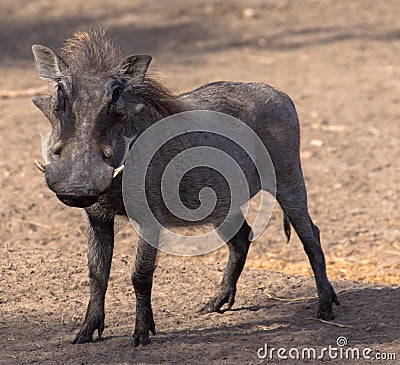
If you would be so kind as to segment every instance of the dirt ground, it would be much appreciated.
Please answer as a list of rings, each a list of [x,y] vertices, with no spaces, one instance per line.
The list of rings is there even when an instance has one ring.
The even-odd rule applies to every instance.
[[[291,348],[335,346],[338,336],[345,336],[350,347],[373,348],[373,355],[397,353],[397,360],[330,360],[337,363],[400,364],[400,216],[399,212],[400,188],[399,158],[400,154],[400,29],[398,1],[344,0],[205,1],[134,1],[2,0],[0,18],[0,259],[0,364],[131,364],[251,364],[280,362],[257,357],[257,350],[264,345]],[[296,104],[302,128],[302,162],[308,188],[310,212],[320,231],[330,277],[343,304],[335,309],[335,323],[324,323],[316,320],[317,303],[315,286],[305,254],[296,236],[286,245],[281,225],[281,211],[276,209],[265,233],[252,244],[233,310],[224,313],[201,316],[195,312],[215,291],[227,259],[226,247],[201,257],[185,258],[161,254],[155,276],[153,305],[158,332],[150,346],[135,348],[130,344],[135,309],[130,277],[137,235],[124,220],[119,223],[109,290],[107,295],[105,340],[80,346],[68,344],[82,322],[88,297],[86,258],[85,223],[80,210],[63,206],[47,188],[43,176],[33,165],[33,160],[41,159],[40,130],[48,130],[48,124],[26,95],[17,97],[10,92],[46,87],[46,83],[37,76],[32,60],[31,45],[37,43],[56,48],[77,30],[104,27],[126,53],[150,53],[153,57],[152,69],[157,69],[170,90],[182,92],[212,80],[263,81],[288,93]],[[280,363],[295,364],[300,361],[287,359]]]

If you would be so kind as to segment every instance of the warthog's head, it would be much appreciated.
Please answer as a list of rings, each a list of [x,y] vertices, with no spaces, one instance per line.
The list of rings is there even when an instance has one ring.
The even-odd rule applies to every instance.
[[[43,137],[43,154],[46,164],[43,168],[49,188],[54,191],[62,202],[70,206],[87,207],[95,203],[99,197],[110,189],[113,178],[119,172],[129,150],[129,144],[134,136],[134,131],[129,130],[128,115],[139,114],[144,105],[132,103],[127,111],[127,98],[131,98],[131,90],[143,82],[151,57],[144,55],[130,56],[115,64],[109,58],[116,55],[106,54],[108,48],[97,50],[93,44],[80,45],[74,44],[69,51],[75,59],[75,63],[66,61],[50,49],[39,45],[34,45],[32,49],[37,67],[41,76],[56,83],[56,92],[49,97],[34,97],[33,102],[51,122],[51,131]],[[84,43],[90,41],[84,39]]]

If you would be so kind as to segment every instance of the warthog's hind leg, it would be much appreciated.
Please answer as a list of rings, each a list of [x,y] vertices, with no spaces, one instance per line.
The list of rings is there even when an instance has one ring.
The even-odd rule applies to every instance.
[[[278,184],[277,199],[294,228],[302,243],[311,265],[315,278],[319,300],[319,304],[318,317],[327,320],[333,320],[334,316],[332,307],[333,303],[340,305],[339,301],[333,288],[328,279],[326,272],[326,267],[324,255],[321,247],[320,240],[319,230],[317,226],[313,224],[308,212],[307,205],[306,190],[303,181],[296,184]]]
[[[228,261],[218,293],[201,309],[200,313],[204,314],[212,312],[220,312],[223,305],[227,302],[227,309],[230,309],[234,303],[237,282],[243,269],[247,256],[250,244],[251,227],[246,222],[241,212],[238,212],[236,218],[243,221],[241,228],[227,243],[229,250],[229,256]],[[219,232],[221,238],[226,241],[224,232]]]

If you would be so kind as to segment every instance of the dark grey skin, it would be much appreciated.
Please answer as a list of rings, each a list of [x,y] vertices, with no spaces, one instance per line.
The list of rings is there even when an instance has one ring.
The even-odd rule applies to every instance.
[[[44,167],[47,184],[62,202],[70,206],[85,208],[88,226],[88,255],[90,298],[83,325],[71,343],[79,344],[91,341],[96,329],[100,338],[104,329],[104,301],[108,283],[114,243],[114,218],[118,215],[126,215],[122,197],[122,172],[114,171],[123,164],[131,143],[148,127],[164,117],[186,110],[205,109],[226,113],[243,121],[253,128],[268,149],[275,169],[277,188],[276,198],[284,212],[284,230],[289,239],[291,223],[302,242],[314,273],[319,299],[318,318],[333,320],[332,304],[340,304],[327,277],[324,255],[320,243],[319,229],[313,223],[308,212],[306,191],[299,155],[300,135],[296,110],[288,96],[263,83],[243,83],[219,82],[205,85],[191,92],[174,96],[158,83],[145,75],[152,57],[143,55],[130,56],[124,59],[101,32],[79,33],[67,43],[60,56],[44,46],[32,46],[37,67],[41,76],[56,83],[57,91],[48,98],[37,97],[32,100],[51,122],[52,131],[43,138],[43,153],[46,163]],[[136,300],[136,322],[132,340],[134,346],[150,344],[149,332],[156,334],[151,302],[152,285],[157,249],[139,237],[132,279]],[[201,313],[220,312],[225,303],[228,309],[234,304],[237,282],[244,266],[250,243],[251,227],[244,221],[236,235],[228,241],[229,259],[219,290],[202,309]],[[160,215],[166,224],[174,224],[173,220],[161,211]],[[259,182],[254,181],[251,187],[253,196],[259,189]],[[219,220],[218,211],[211,220],[216,226]],[[169,160],[175,151],[170,150],[163,156]],[[162,198],[153,193],[155,205]],[[156,240],[159,232],[151,232]],[[243,220],[240,212],[235,218]],[[198,176],[199,180],[204,181],[204,176]],[[219,232],[223,240],[225,232]],[[187,190],[197,190],[187,186]]]

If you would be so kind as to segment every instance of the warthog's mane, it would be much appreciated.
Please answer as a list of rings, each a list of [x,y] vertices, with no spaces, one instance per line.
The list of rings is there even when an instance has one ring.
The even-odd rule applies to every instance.
[[[61,50],[61,56],[65,59],[69,66],[68,68],[70,72],[78,73],[93,72],[103,72],[112,73],[116,72],[117,67],[122,57],[122,52],[120,47],[114,45],[111,40],[107,37],[105,32],[101,30],[95,30],[87,32],[78,32],[64,42],[64,46]]]
[[[73,74],[98,73],[105,73],[114,76],[118,73],[118,67],[124,57],[121,48],[115,45],[107,36],[105,31],[101,30],[93,30],[86,32],[79,32],[74,34],[71,38],[66,40],[63,47],[60,52],[61,56],[69,66],[63,72]],[[154,75],[146,76],[143,84],[135,88],[140,95],[157,109],[160,114],[164,117],[183,111],[184,108],[178,96],[174,94],[170,91],[156,79]]]

